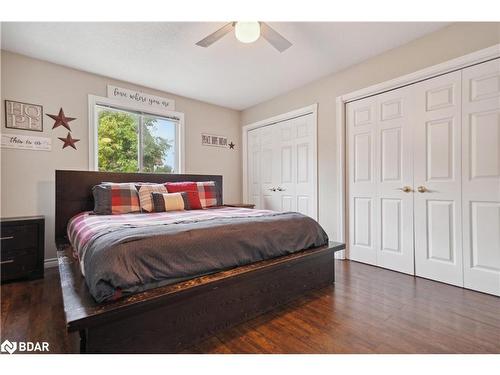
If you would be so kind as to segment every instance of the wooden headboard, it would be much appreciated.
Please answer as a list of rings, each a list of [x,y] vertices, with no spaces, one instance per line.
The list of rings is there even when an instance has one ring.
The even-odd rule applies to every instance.
[[[94,205],[92,191],[92,187],[103,182],[152,182],[156,183],[190,181],[215,181],[216,187],[217,201],[219,205],[222,205],[222,176],[216,175],[163,174],[145,173],[122,173],[89,171],[55,170],[55,236],[56,244],[66,243],[66,227],[70,218],[79,213],[85,211],[93,211]]]

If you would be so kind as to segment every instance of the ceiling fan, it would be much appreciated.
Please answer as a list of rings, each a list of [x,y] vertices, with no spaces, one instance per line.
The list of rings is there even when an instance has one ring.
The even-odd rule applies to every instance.
[[[220,39],[227,34],[234,30],[236,38],[243,43],[251,43],[256,41],[261,35],[265,39],[276,49],[280,52],[283,52],[293,44],[266,23],[262,22],[229,22],[218,30],[196,43],[196,45],[203,47],[208,47]]]

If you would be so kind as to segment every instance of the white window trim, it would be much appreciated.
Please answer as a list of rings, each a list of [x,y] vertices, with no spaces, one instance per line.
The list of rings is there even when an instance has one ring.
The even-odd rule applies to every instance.
[[[98,105],[108,106],[127,111],[142,112],[146,114],[155,115],[163,117],[178,117],[178,136],[176,140],[176,156],[179,169],[176,173],[185,173],[185,138],[184,113],[175,111],[157,109],[125,103],[115,99],[93,95],[88,95],[88,108],[89,130],[89,148],[88,169],[98,171],[97,144],[98,146],[97,137],[98,133],[97,131],[98,121],[96,107]]]

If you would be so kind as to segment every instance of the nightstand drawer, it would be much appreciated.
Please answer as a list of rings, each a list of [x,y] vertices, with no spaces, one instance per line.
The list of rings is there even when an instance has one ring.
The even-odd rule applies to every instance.
[[[45,229],[44,218],[41,216],[31,216],[25,217],[1,218],[0,245],[1,282],[38,278],[43,277],[44,271],[44,241]]]
[[[11,279],[19,277],[24,277],[37,269],[37,248],[20,250],[5,254],[2,254],[1,263],[1,267],[2,279]],[[12,255],[15,253],[15,256]]]
[[[2,247],[2,251],[8,251],[20,249],[33,248],[37,246],[38,236],[38,225],[34,224],[28,224],[24,225],[2,225],[0,245]]]

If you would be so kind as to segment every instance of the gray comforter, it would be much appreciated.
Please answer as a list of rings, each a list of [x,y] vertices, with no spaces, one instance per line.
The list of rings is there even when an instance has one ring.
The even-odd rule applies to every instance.
[[[275,213],[258,217],[220,218],[204,221],[142,227],[131,226],[108,232],[94,238],[88,246],[83,262],[86,280],[91,294],[99,302],[117,298],[123,295],[239,266],[296,252],[304,249],[326,245],[328,241],[327,235],[318,223],[309,217],[296,213]]]

